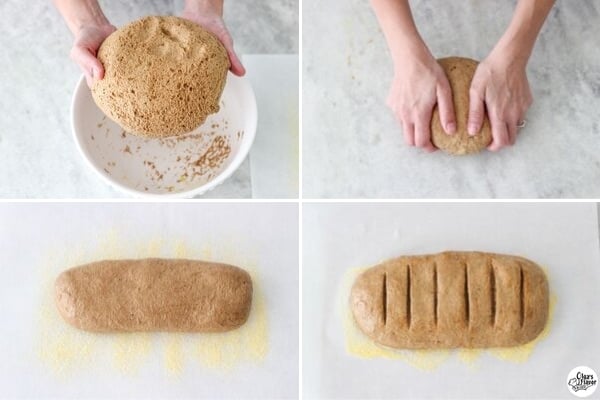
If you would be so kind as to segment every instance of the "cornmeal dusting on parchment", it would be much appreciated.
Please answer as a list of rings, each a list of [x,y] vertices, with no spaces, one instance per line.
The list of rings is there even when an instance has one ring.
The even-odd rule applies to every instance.
[[[165,346],[165,364],[166,368],[170,375],[178,375],[182,373],[184,369],[184,357],[183,346],[184,334],[167,334]]]
[[[112,343],[113,359],[114,366],[123,373],[132,374],[137,373],[151,354],[153,343],[152,345],[151,335],[147,333],[137,333],[133,334],[111,334],[106,339]]]
[[[345,274],[339,303],[344,322],[344,329],[346,349],[348,353],[357,357],[368,359],[379,358],[398,359],[406,362],[413,367],[423,370],[434,370],[449,358],[451,351],[445,350],[432,351],[422,350],[411,351],[405,350],[396,350],[380,346],[361,332],[355,324],[348,302],[350,291],[355,278],[367,268],[355,268],[350,270]]]
[[[256,272],[256,258],[251,249],[243,249],[242,245],[233,240],[216,242],[206,241],[200,244],[181,239],[147,238],[134,241],[121,237],[115,229],[100,235],[96,245],[85,251],[78,251],[78,246],[72,245],[69,249],[48,256],[46,265],[41,266],[40,276],[44,291],[40,306],[36,348],[40,361],[60,377],[68,378],[80,371],[103,367],[109,367],[125,375],[135,375],[155,359],[162,359],[162,366],[167,376],[176,377],[185,373],[188,366],[198,366],[215,370],[229,371],[241,364],[262,362],[268,352],[268,323],[265,300],[260,284],[260,278]],[[63,269],[102,259],[161,257],[213,260],[240,266],[252,275],[254,290],[252,307],[248,321],[239,329],[221,334],[152,333],[95,334],[78,330],[62,320],[54,304],[54,280]]]
[[[240,360],[263,360],[268,352],[268,341],[267,318],[264,298],[259,284],[254,284],[254,294],[251,312],[248,321],[240,329],[231,331],[220,335],[214,334],[207,334],[199,335],[196,344],[195,354],[199,361],[204,365],[211,368],[226,369],[230,369],[236,365]],[[253,278],[253,282],[256,282],[254,273],[249,271]]]
[[[510,362],[521,363],[527,361],[538,343],[548,336],[550,331],[557,297],[550,295],[549,317],[545,328],[535,340],[520,346],[505,348],[477,349],[427,350],[401,350],[389,348],[379,345],[363,333],[356,325],[348,302],[352,285],[357,276],[368,268],[352,268],[345,274],[338,301],[338,306],[343,319],[346,351],[351,355],[364,359],[384,358],[401,360],[418,369],[426,371],[435,370],[455,353],[459,361],[471,368],[476,368],[477,362],[482,354],[488,354],[501,360]]]
[[[537,344],[548,336],[550,332],[554,314],[555,306],[558,298],[553,294],[550,294],[549,311],[547,324],[540,334],[533,341],[517,347],[509,348],[498,348],[490,349],[489,351],[493,356],[503,360],[518,363],[522,363],[528,360]]]

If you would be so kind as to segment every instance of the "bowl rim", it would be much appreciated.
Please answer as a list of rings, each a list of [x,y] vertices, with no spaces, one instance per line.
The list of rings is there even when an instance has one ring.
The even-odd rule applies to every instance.
[[[256,97],[254,91],[247,78],[235,76],[229,70],[227,79],[233,78],[239,80],[249,93],[249,119],[250,117],[249,125],[251,132],[244,132],[245,141],[236,154],[229,165],[211,180],[195,188],[175,193],[150,193],[143,191],[137,190],[122,184],[113,178],[102,173],[98,167],[92,162],[92,158],[88,150],[83,146],[82,141],[75,128],[75,109],[77,97],[83,85],[87,85],[84,74],[82,74],[76,85],[71,99],[70,112],[70,121],[72,134],[79,153],[86,163],[101,179],[105,183],[133,197],[144,198],[177,199],[189,199],[203,194],[213,189],[221,184],[233,174],[245,160],[248,156],[255,139],[258,119]]]

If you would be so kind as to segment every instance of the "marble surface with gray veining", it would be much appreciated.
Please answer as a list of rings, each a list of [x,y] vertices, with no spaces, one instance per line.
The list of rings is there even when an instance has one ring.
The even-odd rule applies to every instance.
[[[454,157],[438,152],[428,154],[404,144],[400,128],[384,103],[392,76],[392,66],[384,39],[367,0],[332,1],[304,0],[303,9],[303,196],[310,198],[600,198],[600,2],[590,0],[557,2],[542,31],[528,67],[528,74],[535,101],[527,116],[528,124],[522,131],[515,146],[497,153],[485,152],[473,156]],[[479,59],[484,58],[504,31],[511,17],[516,1],[474,0],[416,0],[411,2],[419,30],[436,57],[459,55]]]
[[[72,36],[50,0],[29,1],[5,0],[0,2],[0,153],[0,198],[97,198],[124,197],[121,193],[103,183],[81,158],[72,139],[69,116],[71,96],[80,74],[79,69],[68,57],[72,42]],[[225,1],[225,21],[232,34],[238,54],[253,53],[296,53],[298,49],[298,0],[278,0],[269,2]],[[100,5],[113,25],[119,26],[142,16],[153,14],[179,14],[183,6],[183,0],[103,0]],[[247,159],[237,172],[223,184],[202,197],[223,198],[252,197],[249,163]]]

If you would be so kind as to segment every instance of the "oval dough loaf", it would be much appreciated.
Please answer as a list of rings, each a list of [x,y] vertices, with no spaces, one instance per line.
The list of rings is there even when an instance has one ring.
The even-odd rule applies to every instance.
[[[484,122],[479,133],[473,136],[468,135],[467,125],[469,109],[469,90],[472,79],[479,62],[471,59],[458,57],[440,58],[438,62],[444,70],[451,86],[456,119],[457,129],[455,133],[451,135],[446,134],[441,124],[439,117],[439,111],[436,104],[432,114],[431,127],[432,143],[438,148],[450,154],[457,155],[462,155],[479,152],[487,147],[491,143],[492,138],[489,120],[486,113],[484,118]]]
[[[105,67],[105,78],[95,81],[92,87],[93,98],[102,111],[127,131],[138,135],[157,138],[177,135],[189,132],[203,123],[208,115],[218,112],[220,99],[230,64],[226,50],[214,36],[193,22],[173,16],[151,16],[131,23],[111,34],[102,44],[98,52],[98,58]]]
[[[350,306],[358,327],[373,340],[389,347],[409,349],[440,348],[472,348],[517,346],[531,341],[542,331],[546,324],[549,304],[547,279],[540,267],[526,259],[514,256],[476,252],[445,252],[440,254],[417,256],[406,256],[390,260],[367,270],[357,278],[351,291]]]
[[[183,259],[140,259],[136,260],[109,260],[96,262],[67,270],[60,274],[55,283],[55,300],[59,312],[66,322],[80,329],[101,332],[166,331],[189,332],[221,332],[234,329],[244,324],[249,315],[252,299],[252,282],[248,272],[230,265]]]

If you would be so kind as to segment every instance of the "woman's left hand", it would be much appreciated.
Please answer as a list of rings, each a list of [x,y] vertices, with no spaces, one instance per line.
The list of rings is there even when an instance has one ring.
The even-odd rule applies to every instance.
[[[238,76],[243,76],[245,73],[245,69],[235,52],[232,38],[224,23],[222,16],[222,11],[215,7],[203,5],[188,0],[181,17],[196,23],[216,36],[226,49],[231,65],[230,69],[232,73]]]
[[[490,121],[493,139],[488,147],[489,151],[497,151],[504,147],[515,143],[519,126],[524,122],[526,113],[532,103],[533,99],[526,73],[526,60],[520,60],[502,49],[494,49],[487,58],[479,64],[472,81],[470,91],[470,109],[468,123],[469,134],[474,135],[480,131],[486,110]]]

